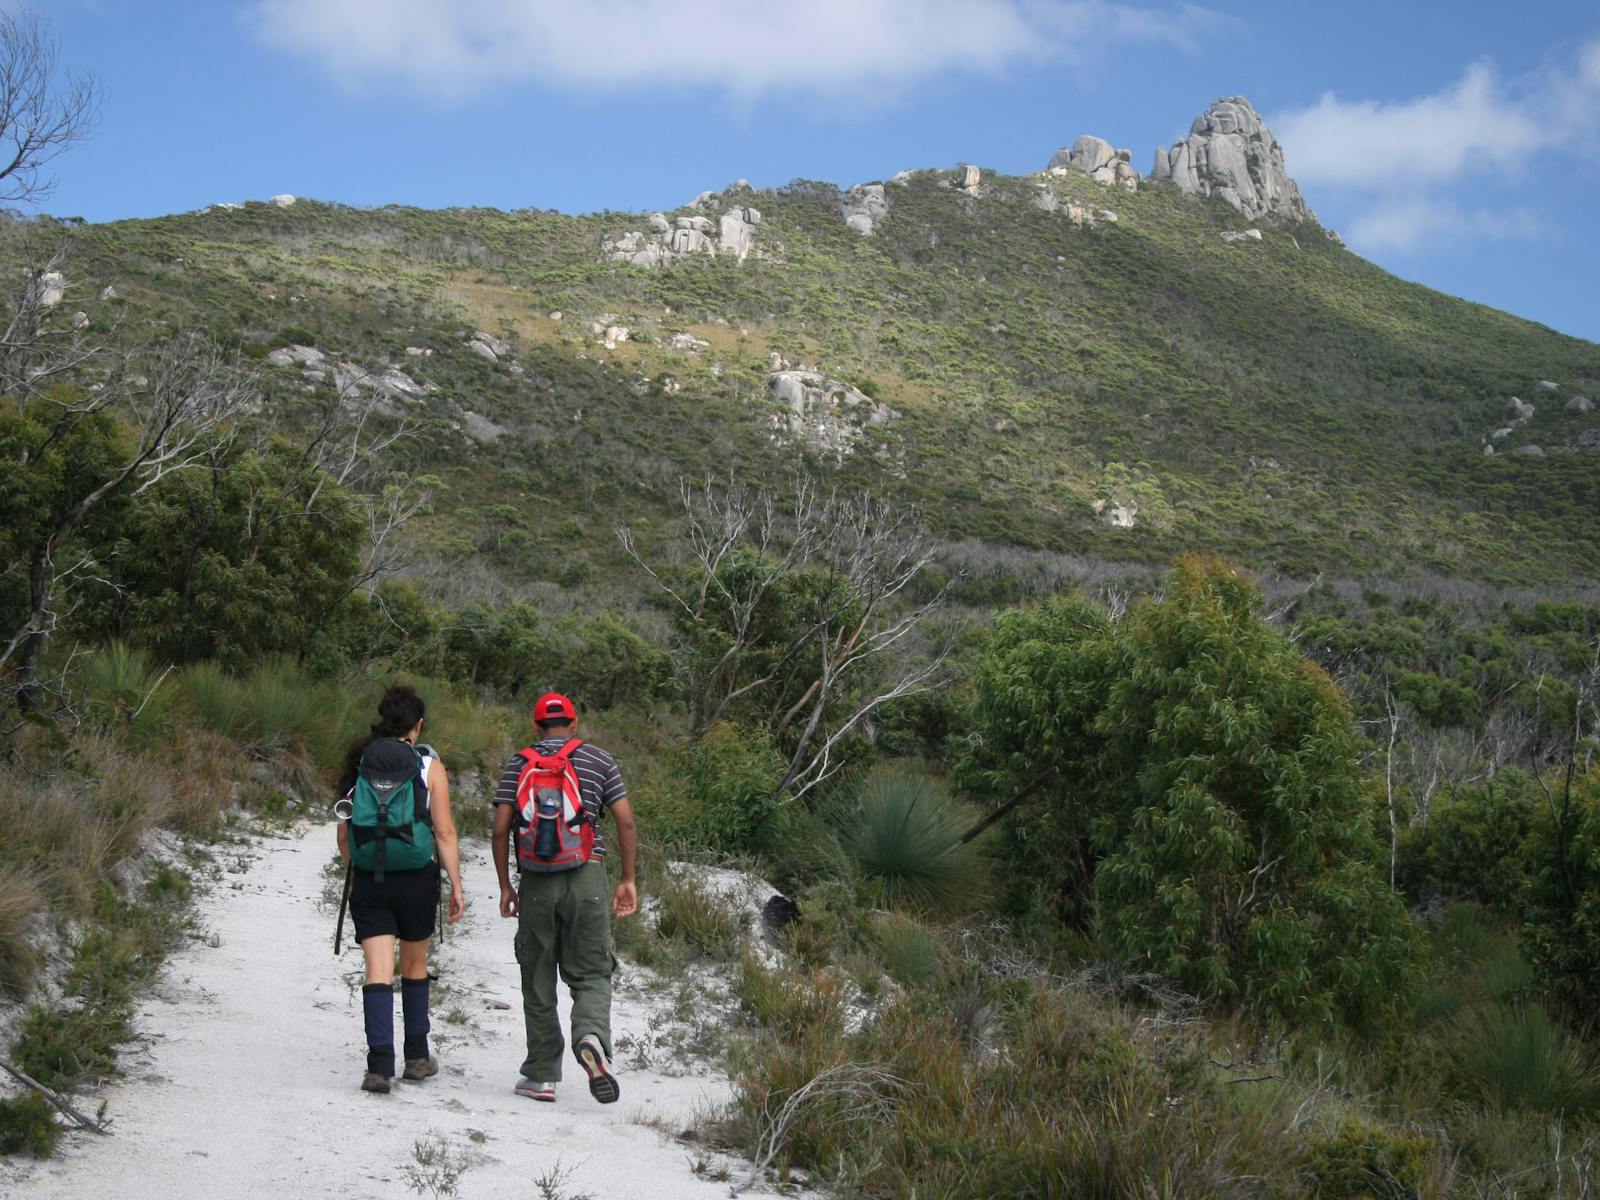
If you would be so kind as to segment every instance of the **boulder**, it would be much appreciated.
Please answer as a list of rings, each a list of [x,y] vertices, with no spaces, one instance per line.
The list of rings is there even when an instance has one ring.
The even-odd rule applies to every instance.
[[[1119,158],[1114,167],[1114,182],[1131,191],[1137,190],[1140,177],[1128,162]]]
[[[406,346],[404,352],[408,357],[431,357],[435,351],[430,348],[415,346]]]
[[[1541,457],[1545,456],[1545,451],[1541,446],[1534,444],[1524,444],[1515,448],[1510,452],[1514,455],[1524,457]]]
[[[509,345],[502,340],[483,330],[474,330],[470,339],[485,346],[498,358],[507,356],[510,351]]]
[[[685,255],[704,252],[711,252],[714,248],[712,243],[704,231],[697,228],[680,227],[668,234],[665,245],[666,249],[674,254]]]
[[[605,328],[603,336],[603,343],[606,349],[614,349],[616,345],[628,341],[630,334],[630,328],[622,325],[610,325]]]
[[[803,441],[817,451],[832,455],[837,462],[852,453],[867,427],[885,424],[901,416],[897,411],[872,399],[852,386],[814,371],[796,370],[778,370],[767,375],[769,396],[781,410],[770,418],[775,438]]]
[[[679,332],[672,335],[668,342],[669,349],[689,353],[697,353],[701,350],[709,347],[709,341],[687,332]]]
[[[671,224],[664,214],[658,212],[651,215],[648,220],[649,225],[652,231],[659,233],[666,233],[672,228]]]
[[[676,227],[681,230],[693,230],[705,234],[712,233],[713,225],[710,219],[704,216],[685,216],[676,218],[675,223]]]
[[[1515,397],[1510,397],[1503,409],[1504,416],[1508,419],[1518,423],[1525,422],[1532,419],[1536,414],[1536,407]]]
[[[505,428],[474,412],[464,412],[462,423],[464,431],[470,437],[482,444],[489,444],[495,442],[506,433]]]
[[[977,165],[965,164],[958,170],[956,186],[969,192],[974,191],[978,188],[981,182],[981,170]]]
[[[98,294],[99,301],[108,301],[114,299],[117,294],[113,285],[106,285]]]
[[[291,194],[279,194],[271,197],[270,202],[274,207],[285,208],[294,205],[297,198]]]
[[[1240,95],[1217,100],[1192,124],[1190,135],[1167,150],[1158,150],[1151,178],[1169,179],[1188,194],[1216,195],[1252,220],[1269,215],[1297,221],[1315,221],[1315,215],[1304,202],[1297,184],[1287,175],[1282,148],[1249,101]]]
[[[498,356],[490,345],[472,338],[465,343],[466,347],[472,352],[492,363],[498,362]]]
[[[296,365],[312,368],[323,368],[326,358],[324,352],[314,347],[292,344],[288,346],[275,349],[267,354],[267,361],[275,366],[286,367]]]
[[[1587,396],[1577,395],[1566,401],[1565,412],[1572,414],[1577,414],[1589,412],[1595,407],[1593,403]]]
[[[743,262],[754,246],[755,228],[761,221],[761,212],[751,207],[737,207],[723,214],[720,220],[719,247],[721,252],[735,255],[738,261]]]
[[[40,274],[34,286],[37,303],[43,307],[53,307],[63,299],[66,285],[64,277],[60,272],[53,271]]]
[[[1579,444],[1585,447],[1593,447],[1600,446],[1600,428],[1591,428],[1582,431],[1579,437]]]
[[[1545,380],[1540,380],[1535,384],[1536,391],[1543,392],[1554,392],[1559,390],[1559,385],[1553,381]]]
[[[558,310],[552,311],[548,314],[548,319],[553,322],[560,322],[563,318],[563,313]]]
[[[889,208],[883,184],[869,184],[854,186],[844,197],[842,210],[847,226],[864,236],[874,234],[876,227],[888,216]]]
[[[1260,241],[1262,237],[1261,230],[1253,228],[1243,231],[1226,231],[1221,233],[1221,238],[1226,242],[1232,243],[1250,240]]]
[[[70,322],[72,330],[81,330],[89,324],[89,318],[86,312],[79,311],[73,314]]]

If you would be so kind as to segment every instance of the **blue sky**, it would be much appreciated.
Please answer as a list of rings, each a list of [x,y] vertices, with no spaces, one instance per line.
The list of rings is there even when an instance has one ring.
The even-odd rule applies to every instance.
[[[911,168],[973,162],[1007,172],[1038,171],[1056,148],[1087,131],[1132,149],[1139,170],[1218,95],[1246,94],[1276,130],[1309,202],[1359,253],[1404,276],[1600,341],[1600,218],[1600,4],[1428,2],[1118,4],[1092,0],[539,0],[38,0],[68,67],[95,73],[108,95],[95,135],[57,162],[46,211],[98,221],[166,213],[285,192],[351,203],[643,210],[672,206],[741,177],[766,187],[803,177],[848,184]]]

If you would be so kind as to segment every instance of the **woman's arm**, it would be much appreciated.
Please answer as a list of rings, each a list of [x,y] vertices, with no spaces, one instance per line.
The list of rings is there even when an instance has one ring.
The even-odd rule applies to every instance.
[[[344,862],[348,865],[350,859],[349,836],[349,830],[348,821],[340,821],[337,826],[337,844],[339,853]]]
[[[464,913],[465,900],[460,871],[459,838],[450,809],[450,792],[447,774],[441,762],[435,759],[430,766],[428,784],[429,806],[439,860],[451,883],[451,892],[448,917],[449,924],[457,922]]]

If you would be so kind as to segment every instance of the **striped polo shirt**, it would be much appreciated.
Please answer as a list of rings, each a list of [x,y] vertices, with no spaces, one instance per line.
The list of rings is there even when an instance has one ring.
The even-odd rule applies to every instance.
[[[601,811],[627,796],[620,770],[612,754],[585,741],[570,757],[579,781],[580,794],[595,832],[594,859],[603,859],[606,853],[600,820]],[[527,760],[525,753],[520,750],[508,760],[500,777],[493,800],[494,805],[515,804],[519,779]],[[532,748],[541,755],[554,755],[570,740],[563,736],[542,739]]]

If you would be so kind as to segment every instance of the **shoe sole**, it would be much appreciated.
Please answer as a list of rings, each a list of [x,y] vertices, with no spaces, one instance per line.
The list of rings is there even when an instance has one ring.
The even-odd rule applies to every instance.
[[[581,1043],[576,1049],[576,1055],[589,1077],[589,1089],[593,1097],[602,1104],[615,1103],[620,1097],[620,1088],[616,1080],[607,1069],[603,1056],[593,1045]]]
[[[515,1089],[515,1094],[541,1102],[554,1102],[556,1098],[554,1091],[541,1091],[529,1089]]]

